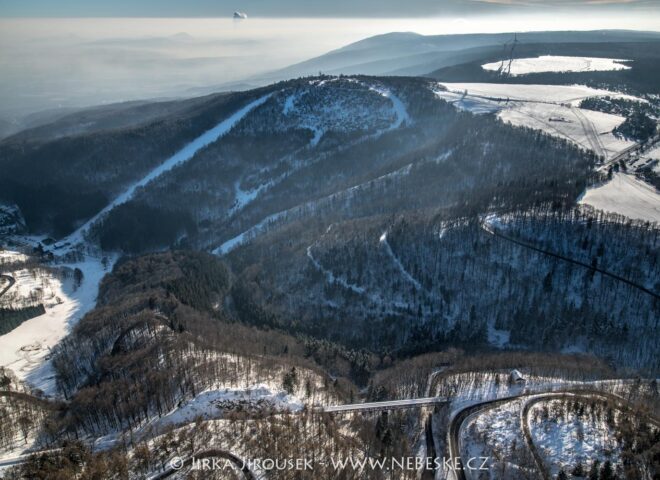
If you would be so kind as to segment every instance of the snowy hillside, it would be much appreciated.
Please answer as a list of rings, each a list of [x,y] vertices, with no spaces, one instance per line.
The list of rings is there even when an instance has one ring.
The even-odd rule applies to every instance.
[[[503,121],[514,125],[534,128],[570,141],[607,159],[631,146],[633,142],[615,136],[612,131],[624,122],[624,117],[578,108],[581,100],[601,96],[609,96],[630,100],[643,101],[628,95],[582,86],[491,84],[445,83],[446,91],[437,91],[438,96],[449,101],[459,108],[478,113],[488,113],[495,112]]]
[[[49,395],[57,394],[51,362],[52,349],[68,334],[85,313],[94,307],[99,284],[103,276],[111,266],[110,262],[104,267],[99,260],[89,258],[84,261],[46,267],[30,266],[16,270],[2,270],[5,274],[14,278],[16,284],[0,298],[0,307],[15,309],[38,305],[43,305],[45,313],[30,318],[8,332],[0,336],[0,366],[10,369],[21,380]],[[20,253],[3,252],[3,260],[25,261],[26,257]],[[82,275],[78,278],[73,273],[77,268]]]

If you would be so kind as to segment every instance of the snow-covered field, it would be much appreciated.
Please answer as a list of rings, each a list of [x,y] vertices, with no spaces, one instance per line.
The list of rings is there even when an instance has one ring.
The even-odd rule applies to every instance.
[[[0,337],[0,366],[11,369],[19,379],[49,395],[56,393],[50,356],[52,348],[63,339],[82,316],[94,307],[99,284],[106,270],[98,259],[90,258],[78,263],[55,266],[56,271],[50,272],[41,269],[21,270],[8,273],[15,277],[16,283],[8,293],[12,292],[14,300],[23,304],[26,298],[32,303],[42,303],[46,309],[46,313],[26,321],[10,332]],[[76,286],[72,273],[74,268],[79,268],[84,275],[80,286]],[[64,276],[65,269],[70,273]],[[16,253],[17,258],[22,254]],[[111,263],[106,268],[111,268]]]
[[[612,180],[600,186],[586,190],[579,203],[591,205],[595,208],[609,212],[620,214],[631,218],[656,222],[660,222],[660,195],[653,187],[629,174],[615,173]]]
[[[487,97],[484,99],[501,100],[513,100],[567,104],[577,107],[581,100],[591,97],[609,96],[613,98],[617,98],[643,102],[643,100],[633,96],[608,90],[592,88],[584,85],[569,85],[517,84],[477,83],[441,83],[447,88],[449,92],[436,92],[441,97],[446,93],[452,93],[462,95],[466,90],[469,97]]]
[[[579,72],[623,70],[632,68],[621,63],[627,60],[605,58],[570,56],[560,56],[546,55],[537,57],[516,59],[511,63],[510,74],[515,76],[533,73],[554,72]],[[483,70],[496,71],[508,71],[508,60],[505,61],[495,62],[482,65]]]
[[[448,90],[435,92],[439,97],[452,103],[458,108],[479,114],[488,113],[496,113],[501,120],[514,125],[531,127],[568,140],[607,158],[611,158],[619,152],[631,146],[634,142],[618,138],[612,134],[613,130],[625,121],[624,117],[578,108],[581,101],[585,98],[607,96],[638,101],[642,100],[628,95],[577,85],[569,86],[551,85],[494,84],[476,83],[444,83]]]

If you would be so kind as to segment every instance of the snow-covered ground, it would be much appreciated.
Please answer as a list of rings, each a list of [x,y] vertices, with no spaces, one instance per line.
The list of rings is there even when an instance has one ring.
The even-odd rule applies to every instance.
[[[537,102],[560,103],[576,106],[583,100],[590,97],[599,97],[608,96],[615,98],[644,102],[641,98],[625,94],[602,89],[597,89],[582,85],[568,85],[518,84],[478,83],[441,83],[447,88],[449,92],[436,92],[440,96],[453,93],[461,95],[467,90],[469,97],[483,97],[494,100],[513,100]]]
[[[608,159],[634,144],[634,142],[617,137],[611,132],[625,121],[624,117],[605,113],[560,105],[541,103],[525,103],[517,104],[510,102],[510,107],[501,110],[499,116],[503,121],[518,126],[528,126],[571,141]]]
[[[608,159],[635,143],[612,135],[612,131],[624,122],[624,117],[605,113],[578,108],[579,103],[585,98],[607,96],[638,101],[642,100],[628,95],[577,85],[569,86],[551,85],[492,84],[476,83],[444,83],[448,90],[435,92],[439,97],[453,103],[457,108],[467,110],[477,114],[496,113],[501,120],[514,125],[531,127],[565,139],[591,150]]]
[[[579,72],[623,70],[632,68],[621,63],[627,60],[605,58],[570,56],[560,56],[546,55],[537,57],[516,59],[511,63],[510,74],[515,76],[533,73],[554,72]],[[508,71],[508,60],[481,65],[484,70],[495,71]]]
[[[248,389],[230,389],[208,390],[201,393],[192,399],[161,418],[156,422],[158,427],[190,423],[200,416],[205,420],[220,418],[226,413],[232,411],[260,411],[271,410],[296,412],[302,410],[304,405],[302,401],[296,397],[288,394],[284,391],[279,391],[268,385],[262,384]]]
[[[125,203],[131,199],[138,189],[145,186],[164,173],[189,160],[200,150],[214,142],[227,133],[244,117],[254,109],[267,101],[273,94],[267,94],[248,104],[214,127],[198,137],[151,171],[141,179],[131,185],[122,193],[82,226],[59,243],[63,245],[69,244],[74,245],[82,242],[87,231],[101,218],[117,206]]]
[[[27,261],[29,257],[19,252],[14,251],[10,250],[0,250],[0,266],[6,264],[23,262]]]
[[[629,174],[619,173],[614,173],[612,180],[600,186],[586,190],[579,203],[591,205],[595,208],[609,212],[621,214],[630,218],[656,222],[660,222],[660,195],[653,187]]]
[[[379,241],[380,245],[383,246],[388,255],[392,260],[402,275],[406,280],[414,285],[416,289],[421,290],[423,289],[422,285],[409,273],[401,263],[392,250],[387,239],[387,230],[380,236]]]
[[[30,386],[40,389],[48,395],[54,395],[56,391],[50,355],[52,348],[63,339],[82,316],[94,307],[100,281],[104,275],[111,267],[112,261],[104,268],[100,259],[89,258],[84,261],[63,265],[53,265],[54,269],[61,271],[66,268],[70,274],[49,273],[40,269],[38,275],[24,269],[9,273],[16,278],[16,290],[19,294],[18,301],[34,294],[35,301],[44,305],[46,313],[26,321],[10,332],[0,337],[0,366],[11,369],[19,379],[27,382]],[[80,286],[76,286],[72,273],[74,268],[79,268],[84,275]]]
[[[660,144],[658,144],[649,150],[641,154],[636,158],[628,164],[636,168],[649,167],[656,173],[660,174]]]
[[[462,425],[460,435],[460,444],[461,452],[468,458],[488,457],[490,465],[487,478],[494,479],[503,479],[514,478],[516,473],[523,468],[529,467],[529,465],[521,465],[526,459],[523,452],[526,447],[520,423],[520,411],[522,407],[522,400],[515,400],[477,413],[467,419]],[[485,472],[473,472],[466,470],[467,478],[482,478]],[[473,475],[478,473],[482,476]]]
[[[545,402],[537,403],[530,409],[527,420],[529,425],[533,441],[542,457],[550,467],[554,479],[561,468],[568,472],[580,462],[587,471],[591,465],[597,458],[603,464],[606,460],[610,460],[615,468],[621,464],[621,447],[618,443],[615,429],[606,420],[604,411],[599,415],[588,411],[579,417],[573,409],[571,401],[567,403],[559,400],[552,400]],[[583,404],[587,411],[591,408],[589,404]]]

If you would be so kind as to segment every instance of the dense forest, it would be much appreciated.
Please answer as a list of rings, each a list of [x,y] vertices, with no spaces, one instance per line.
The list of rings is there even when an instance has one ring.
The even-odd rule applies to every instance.
[[[209,97],[202,103],[192,99],[188,108],[183,107],[173,116],[165,112],[160,116],[146,118],[145,122],[52,138],[48,137],[19,135],[0,141],[0,167],[3,171],[0,181],[0,201],[16,204],[21,210],[30,231],[60,236],[70,232],[80,223],[98,211],[128,183],[151,169],[195,137],[213,126],[246,102],[261,94],[258,90],[231,95],[220,94]]]
[[[70,401],[71,408],[62,422],[70,431],[103,432],[113,429],[137,428],[154,415],[161,416],[205,389],[257,385],[264,381],[305,397],[313,395],[319,401],[337,398],[349,394],[350,382],[331,381],[308,356],[303,342],[282,332],[263,330],[234,322],[230,312],[231,275],[221,261],[208,254],[188,252],[169,252],[130,259],[118,265],[102,284],[97,308],[83,319],[55,352],[54,364],[59,388]],[[293,367],[296,377],[290,376]]]
[[[436,206],[457,207],[479,212],[491,204],[517,206],[550,201],[569,204],[581,193],[594,174],[589,173],[597,158],[560,140],[532,130],[507,126],[495,119],[459,112],[432,93],[437,86],[423,79],[388,78],[334,78],[301,80],[278,92],[239,123],[226,137],[200,152],[184,166],[167,172],[97,226],[96,231],[103,244],[138,251],[156,244],[198,248],[214,248],[237,235],[269,223],[322,215],[333,220]],[[405,103],[406,119],[382,107],[382,97],[372,89],[394,93]],[[158,227],[142,243],[129,240],[149,226],[155,227],[161,217],[171,217],[171,230]],[[368,109],[374,113],[357,128],[343,109],[347,103],[357,110]],[[320,93],[332,102],[323,107],[324,115],[313,115]]]
[[[254,306],[243,319],[261,324],[279,324],[351,346],[408,354],[456,346],[472,349],[532,347],[536,349],[590,351],[610,360],[619,368],[641,368],[653,372],[658,370],[656,325],[660,303],[658,231],[654,225],[582,209],[562,209],[547,203],[532,209],[507,211],[494,219],[475,216],[456,218],[443,210],[397,216],[380,216],[323,225],[294,223],[259,238],[229,255],[250,300],[243,302]],[[492,222],[496,222],[499,236],[492,234]]]

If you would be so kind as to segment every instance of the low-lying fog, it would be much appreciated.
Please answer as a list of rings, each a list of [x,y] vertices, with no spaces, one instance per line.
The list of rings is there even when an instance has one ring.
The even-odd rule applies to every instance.
[[[0,134],[12,124],[17,128],[26,115],[45,110],[62,109],[137,99],[195,95],[230,88],[243,88],[249,85],[251,76],[281,68],[376,34],[397,31],[412,31],[424,34],[442,34],[523,30],[616,28],[657,29],[657,25],[645,24],[640,19],[610,18],[573,19],[562,22],[550,17],[545,23],[521,16],[504,18],[364,19],[206,19],[0,19],[0,128]]]

